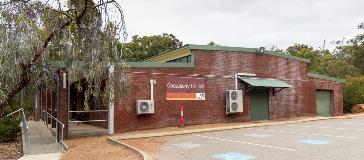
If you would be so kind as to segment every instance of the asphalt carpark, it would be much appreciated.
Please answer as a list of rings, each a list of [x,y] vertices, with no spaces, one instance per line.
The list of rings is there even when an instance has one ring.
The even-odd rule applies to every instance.
[[[292,160],[296,159],[319,160],[344,160],[353,159],[357,160],[364,159],[364,117],[358,117],[349,119],[337,119],[307,122],[284,125],[276,125],[272,126],[248,128],[229,130],[210,132],[192,134],[168,137],[163,143],[159,143],[159,147],[158,154],[154,154],[154,159],[167,160],[208,160],[212,159],[221,160],[252,160],[256,159],[269,160]],[[158,141],[158,138],[152,138],[148,142]],[[151,143],[148,147],[158,147]]]

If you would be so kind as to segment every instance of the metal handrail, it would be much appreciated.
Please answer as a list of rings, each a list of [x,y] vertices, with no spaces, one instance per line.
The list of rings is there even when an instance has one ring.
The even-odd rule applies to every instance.
[[[43,112],[44,112],[56,121],[62,125],[63,128],[64,126],[64,124],[56,118],[49,113],[43,110]]]
[[[49,113],[44,110],[43,109],[43,113],[46,113],[46,117],[47,115],[46,120],[47,122],[46,123],[47,129],[48,127],[48,116],[55,120],[57,122],[56,125],[58,125],[57,123],[61,124],[62,128],[61,126],[61,139],[59,143],[62,145],[63,149],[67,150],[68,148],[68,147],[64,142],[64,129],[65,125],[59,120]],[[58,132],[55,133],[58,134]]]
[[[95,122],[105,122],[108,120],[89,120],[81,121],[75,120],[71,120],[68,122],[75,123],[82,123]]]
[[[88,111],[68,111],[71,113],[76,113],[89,112],[108,112],[108,110],[90,110]]]
[[[0,119],[0,120],[4,118],[8,117],[18,112],[19,112],[20,116],[19,114],[23,127],[22,128],[22,136],[24,136],[23,143],[23,147],[24,153],[27,153],[28,151],[27,134],[29,127],[27,123],[25,113],[23,108],[21,108],[1,118]]]
[[[96,122],[104,122],[108,121],[103,119],[100,119],[96,120],[83,120],[85,121],[79,120],[69,120],[69,122],[74,123],[81,123]],[[71,113],[91,113],[104,112],[108,112],[108,110],[96,110],[82,111],[78,110],[80,111],[68,111]]]
[[[1,118],[0,119],[2,119],[10,116],[18,112],[22,115],[20,115],[21,117],[20,118],[23,123],[23,127],[28,131],[29,127],[27,124],[25,116],[25,113],[23,108],[21,108],[17,110]]]

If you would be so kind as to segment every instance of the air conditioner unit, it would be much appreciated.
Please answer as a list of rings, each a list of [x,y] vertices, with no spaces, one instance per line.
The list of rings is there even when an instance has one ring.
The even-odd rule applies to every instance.
[[[154,112],[154,100],[137,100],[136,111],[137,109],[137,115],[144,114],[153,114]]]
[[[226,93],[226,114],[238,113],[243,112],[243,94],[242,90],[227,90]]]

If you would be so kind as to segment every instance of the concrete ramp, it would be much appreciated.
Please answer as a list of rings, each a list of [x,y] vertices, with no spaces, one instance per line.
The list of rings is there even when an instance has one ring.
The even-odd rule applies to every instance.
[[[31,158],[42,159],[43,156],[46,159],[59,159],[60,154],[62,151],[62,147],[58,142],[57,144],[56,139],[52,134],[46,127],[43,122],[39,121],[40,122],[32,121],[28,121],[29,131],[28,129],[27,138],[27,151],[22,158],[19,159],[24,160]]]

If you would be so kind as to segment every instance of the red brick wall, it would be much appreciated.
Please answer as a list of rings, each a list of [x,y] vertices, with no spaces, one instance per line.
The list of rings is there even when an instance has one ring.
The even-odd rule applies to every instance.
[[[68,113],[69,109],[68,108],[68,93],[67,88],[63,88],[62,83],[63,85],[63,80],[61,76],[60,77],[59,88],[60,112],[60,116],[59,120],[65,125],[64,128],[63,132],[64,139],[68,139],[68,127],[69,129],[68,120],[69,122]]]
[[[234,79],[222,77],[232,75],[239,72],[254,73],[259,77],[280,79],[293,86],[292,88],[282,90],[274,95],[270,91],[269,114],[269,119],[274,119],[310,115],[316,115],[316,106],[315,89],[324,89],[333,90],[334,99],[333,110],[335,115],[341,115],[343,103],[342,96],[342,85],[338,83],[307,77],[307,64],[303,62],[270,55],[258,55],[254,53],[244,53],[221,51],[209,51],[195,50],[193,52],[195,56],[195,67],[189,68],[131,68],[128,77],[130,85],[131,94],[129,98],[122,101],[128,101],[129,105],[124,104],[120,107],[118,98],[115,101],[115,128],[116,132],[122,132],[135,130],[174,126],[179,125],[179,106],[185,106],[185,119],[187,125],[209,123],[250,121],[249,106],[250,94],[249,92],[244,95],[244,112],[239,114],[225,115],[225,90],[234,89]],[[208,75],[216,75],[216,77],[206,78],[205,90],[206,94],[206,100],[202,101],[165,101],[166,91],[166,78],[169,74],[174,74],[182,76],[188,76],[194,74],[199,74],[198,78]],[[155,79],[157,83],[154,90],[155,110],[155,114],[149,115],[142,115],[136,116],[136,99],[150,99],[150,79]],[[135,72],[145,72],[143,73],[133,73]]]

